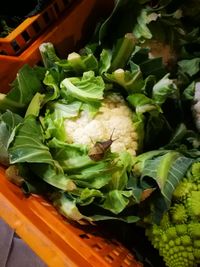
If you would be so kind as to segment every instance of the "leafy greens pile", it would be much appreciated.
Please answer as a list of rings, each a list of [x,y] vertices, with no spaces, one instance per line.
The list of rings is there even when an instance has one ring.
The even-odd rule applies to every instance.
[[[80,223],[84,220],[93,221],[116,219],[128,222],[140,221],[140,205],[149,201],[153,204],[155,221],[159,220],[165,210],[170,207],[172,193],[185,174],[192,163],[200,160],[200,137],[192,118],[191,106],[200,71],[200,5],[198,1],[182,1],[162,0],[158,1],[140,0],[117,0],[112,14],[98,26],[91,41],[77,53],[70,53],[66,59],[62,59],[57,56],[52,44],[43,44],[40,48],[44,66],[36,66],[32,68],[27,65],[20,69],[8,95],[0,94],[0,162],[7,167],[7,177],[20,186],[27,193],[36,193],[44,195],[67,217]],[[107,153],[99,162],[89,159],[87,146],[67,142],[67,134],[64,128],[64,118],[76,118],[81,110],[87,109],[93,117],[98,111],[104,94],[110,92],[119,92],[133,111],[133,123],[139,138],[137,156],[133,157],[128,153]]]

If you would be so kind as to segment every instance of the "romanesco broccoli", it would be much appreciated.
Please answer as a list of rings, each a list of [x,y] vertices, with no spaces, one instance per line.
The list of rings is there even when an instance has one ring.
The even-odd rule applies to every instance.
[[[146,234],[149,239],[155,248],[158,249],[165,262],[167,267],[197,267],[200,262],[200,188],[200,162],[195,162],[193,164],[183,180],[179,184],[174,191],[171,205],[169,210],[165,212],[159,224],[153,223],[150,227],[146,229]]]

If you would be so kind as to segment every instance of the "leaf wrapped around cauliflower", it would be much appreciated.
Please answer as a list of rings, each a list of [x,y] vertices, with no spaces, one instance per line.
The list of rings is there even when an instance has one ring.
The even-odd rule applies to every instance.
[[[10,165],[15,167],[21,176],[18,166],[26,165],[30,176],[35,175],[37,179],[40,179],[55,191],[56,200],[49,197],[48,192],[44,193],[56,206],[60,203],[73,203],[74,207],[72,214],[65,209],[66,205],[62,205],[63,214],[70,219],[77,220],[73,211],[80,211],[81,216],[88,221],[107,219],[118,219],[130,222],[135,221],[139,218],[131,214],[132,216],[120,214],[137,202],[131,189],[126,187],[131,171],[132,161],[137,152],[138,146],[138,138],[133,119],[134,113],[120,94],[112,92],[104,92],[105,88],[104,80],[92,71],[84,72],[82,77],[75,77],[65,78],[59,86],[60,76],[51,68],[45,73],[44,80],[46,92],[37,92],[25,109],[25,116],[21,118],[21,123],[14,127],[10,133],[11,137],[8,148]],[[26,185],[31,184],[30,192],[37,192],[38,183],[30,182],[22,175]],[[57,201],[62,194],[61,202]],[[12,180],[13,176],[8,178]]]
[[[134,205],[147,198],[155,189],[150,187],[139,188],[138,178],[133,175],[133,165],[135,156],[144,149],[158,148],[160,144],[164,144],[171,134],[171,127],[163,113],[162,106],[168,98],[177,97],[177,87],[168,74],[163,77],[149,76],[144,76],[138,64],[130,62],[131,69],[114,69],[113,73],[109,73],[112,55],[109,50],[103,49],[98,61],[90,49],[86,48],[82,54],[74,53],[69,54],[67,58],[63,60],[57,57],[53,44],[43,44],[40,50],[46,68],[38,67],[31,69],[25,65],[21,70],[16,81],[23,78],[26,73],[33,74],[38,84],[32,93],[32,98],[22,98],[22,122],[14,128],[10,134],[11,138],[6,149],[9,154],[9,164],[17,166],[26,166],[30,176],[34,175],[56,191],[55,195],[58,199],[61,195],[60,201],[53,200],[57,207],[65,202],[73,204],[74,210],[79,211],[88,221],[113,218],[131,222],[139,219],[131,209]],[[19,90],[22,95],[26,95],[27,83],[15,83],[13,89],[7,97],[10,102],[10,96],[18,96]],[[173,153],[175,164],[182,166],[177,181],[181,178],[184,170],[187,166],[185,157],[176,161],[180,153]],[[76,219],[75,215],[63,209],[70,205],[62,205],[63,214],[69,218]],[[164,195],[170,187],[169,182],[163,191]],[[163,156],[163,161],[167,162],[170,155]],[[164,174],[161,168],[159,173]],[[31,180],[31,185],[35,184]],[[37,191],[36,187],[33,192]]]

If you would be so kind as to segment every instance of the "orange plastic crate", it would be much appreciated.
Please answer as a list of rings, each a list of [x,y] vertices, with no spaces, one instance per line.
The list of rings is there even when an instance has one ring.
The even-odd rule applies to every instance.
[[[38,37],[51,23],[58,19],[65,9],[70,6],[70,3],[74,0],[52,0],[48,6],[40,13],[34,16],[27,18],[18,26],[7,36],[3,38],[0,38],[0,53],[7,55],[14,56],[18,55]]]
[[[119,242],[103,230],[93,226],[81,226],[74,223],[70,222],[57,212],[55,208],[40,196],[33,195],[28,198],[24,196],[21,189],[9,182],[5,176],[5,169],[0,165],[0,215],[16,232],[43,260],[49,267],[142,267],[142,264],[136,260],[133,254]],[[109,12],[113,6],[113,1],[109,0],[80,0],[74,2],[73,5],[62,14],[59,19],[44,31],[35,41],[18,56],[0,55],[0,92],[8,92],[10,88],[9,84],[13,81],[19,68],[26,63],[33,65],[40,63],[41,59],[38,47],[42,42],[52,42],[61,57],[66,56],[70,51],[74,51],[82,46],[83,42],[87,41],[93,31],[97,21],[105,11]]]
[[[80,226],[69,222],[56,211],[55,208],[41,197],[33,194],[30,198],[25,197],[21,190],[6,179],[4,167],[0,167],[0,215],[16,232],[43,260],[49,267],[112,267],[142,267],[143,265],[135,259],[134,255],[129,252],[129,250],[103,230],[101,230],[94,226]]]
[[[41,59],[38,47],[41,43],[46,42],[52,42],[61,57],[65,57],[69,52],[81,47],[82,44],[88,40],[94,30],[97,21],[110,10],[113,6],[113,0],[76,0],[71,3],[70,7],[61,14],[58,20],[54,21],[42,34],[37,37],[38,38],[18,56],[0,55],[0,92],[5,93],[9,91],[10,87],[10,83],[15,79],[17,71],[26,63],[32,66],[39,63]]]

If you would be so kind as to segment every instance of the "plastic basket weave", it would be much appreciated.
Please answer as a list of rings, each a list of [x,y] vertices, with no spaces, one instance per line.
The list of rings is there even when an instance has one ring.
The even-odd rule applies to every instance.
[[[93,226],[86,226],[80,227],[69,222],[56,211],[53,206],[37,195],[33,195],[29,198],[25,197],[21,190],[16,186],[10,183],[5,177],[5,170],[0,166],[0,215],[16,232],[43,260],[48,266],[53,267],[57,266],[62,267],[112,267],[142,267],[143,265],[135,259],[134,255],[129,252],[129,250],[103,230]]]
[[[85,43],[94,30],[97,21],[104,15],[111,10],[113,1],[111,0],[77,0],[70,3],[70,7],[65,10],[60,16],[59,18],[46,28],[46,30],[35,39],[20,55],[16,56],[4,55],[0,55],[0,92],[7,93],[10,89],[10,83],[15,79],[17,71],[26,63],[32,66],[41,62],[41,58],[38,47],[41,43],[46,42],[52,42],[59,53],[60,56],[65,57],[67,53],[73,51],[78,48],[80,48],[84,41]]]
[[[0,38],[0,54],[8,55],[13,56],[17,56],[35,40],[52,22],[56,21],[59,17],[70,5],[72,1],[66,0],[53,0],[42,12],[37,15],[27,18],[7,36],[3,38]]]

